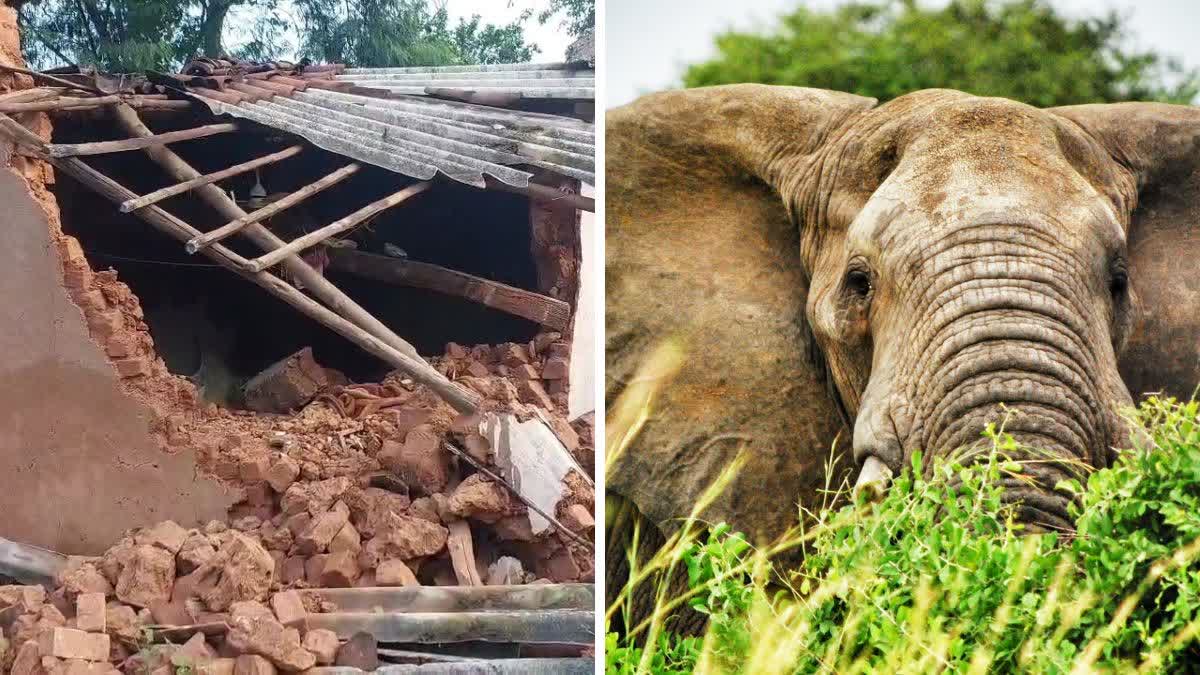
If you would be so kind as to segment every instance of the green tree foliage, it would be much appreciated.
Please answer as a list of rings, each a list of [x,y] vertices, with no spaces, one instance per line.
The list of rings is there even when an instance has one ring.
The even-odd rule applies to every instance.
[[[549,0],[548,7],[538,15],[539,21],[544,24],[561,12],[566,16],[563,25],[571,35],[578,37],[595,27],[595,0]]]
[[[1075,20],[1057,13],[1046,0],[953,0],[939,8],[922,7],[914,0],[884,0],[848,4],[827,12],[802,7],[780,18],[778,27],[768,33],[728,32],[716,37],[717,57],[686,69],[683,82],[690,87],[741,82],[799,85],[845,91],[887,100],[913,90],[940,87],[1011,98],[1040,106],[1130,100],[1193,101],[1200,90],[1200,73],[1155,52],[1127,50],[1125,21],[1117,14]]]
[[[530,61],[539,50],[537,46],[525,44],[523,23],[532,15],[527,10],[518,20],[506,25],[481,24],[481,18],[476,14],[469,20],[461,20],[453,31],[453,38],[460,55],[466,63],[513,63]]]
[[[298,0],[295,4],[303,22],[302,54],[314,59],[364,67],[514,62],[529,61],[538,47],[525,43],[523,23],[530,17],[527,12],[510,24],[503,26],[482,23],[478,15],[462,20],[452,29],[444,7],[434,9],[424,0],[364,0],[330,3],[326,0]]]
[[[135,72],[148,69],[165,70],[176,68],[193,55],[231,55],[260,61],[301,57],[360,66],[396,66],[529,61],[539,49],[525,40],[524,25],[533,15],[528,11],[508,25],[484,24],[478,15],[452,25],[445,9],[426,0],[200,0],[43,0],[23,5],[19,14],[22,46],[29,63],[38,68],[70,64],[93,67],[107,72]]]

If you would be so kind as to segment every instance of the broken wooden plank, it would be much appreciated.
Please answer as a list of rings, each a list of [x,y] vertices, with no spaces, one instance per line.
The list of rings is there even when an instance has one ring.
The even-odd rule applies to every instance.
[[[308,614],[308,628],[333,630],[343,640],[359,632],[371,633],[379,642],[436,643],[475,641],[514,643],[544,643],[593,644],[595,636],[593,610],[556,610],[437,613],[334,613]]]
[[[467,299],[498,310],[533,321],[558,331],[564,331],[569,324],[571,308],[567,302],[487,279],[432,264],[345,249],[331,249],[330,253],[330,267],[353,275],[386,283],[398,284],[431,290]]]
[[[357,172],[361,167],[355,162],[332,172],[315,182],[251,213],[247,214],[209,232],[201,235],[187,242],[185,246],[187,252],[193,254],[214,243],[233,235],[249,225],[261,222],[341,181]]]
[[[477,395],[452,382],[422,359],[405,354],[359,326],[322,305],[284,281],[266,272],[251,272],[234,261],[244,260],[223,246],[213,246],[204,250],[205,255],[275,295],[298,311],[331,329],[365,350],[409,375],[413,380],[429,387],[452,407],[462,413],[473,413],[480,403]],[[120,203],[137,195],[75,158],[52,158],[52,164],[115,203]],[[156,206],[152,205],[134,212],[140,217],[179,241],[186,241],[200,233],[194,228]]]
[[[552,187],[535,183],[531,183],[524,187],[513,186],[491,178],[485,178],[488,188],[520,194],[542,201],[552,202],[556,204],[568,205],[578,210],[595,213],[595,202],[594,198],[572,193],[565,193]]]
[[[301,236],[286,245],[269,252],[251,262],[255,271],[264,270],[322,241],[353,228],[365,221],[388,209],[398,205],[410,198],[427,190],[432,186],[427,180],[409,186],[397,192],[376,201],[335,222],[310,233]]]
[[[483,582],[479,575],[476,563],[471,530],[469,524],[463,520],[457,520],[446,524],[450,534],[447,543],[447,548],[450,553],[453,568],[460,586],[474,587],[483,586]]]
[[[47,147],[51,157],[64,157],[103,154],[143,149],[235,131],[238,127],[233,122],[201,126],[196,128],[122,140],[94,142],[75,144],[52,144]]]
[[[293,257],[284,261],[283,265],[287,273],[326,304],[330,310],[357,326],[395,350],[413,359],[420,359],[416,349],[325,278],[300,257]],[[144,150],[149,157],[162,166],[179,181],[200,177],[200,173],[167,147],[155,146]],[[227,220],[236,220],[247,215],[228,194],[213,184],[196,188],[196,195],[215,209]],[[134,110],[119,104],[112,109],[113,115],[120,125],[134,136],[146,137],[154,135],[141,121]],[[246,227],[245,236],[264,250],[271,250],[285,244],[282,240],[258,223]]]
[[[293,156],[300,153],[303,149],[303,145],[295,145],[275,153],[233,166],[229,168],[163,188],[131,200],[125,202],[120,205],[119,210],[123,212],[129,212],[157,202],[167,198],[187,192],[199,186],[214,183]]]
[[[242,388],[246,409],[258,412],[285,414],[298,409],[310,402],[315,396],[331,384],[329,372],[314,360],[311,347],[306,346],[297,352],[276,362],[250,379]]]
[[[424,613],[505,610],[589,609],[594,607],[595,589],[594,584],[542,584],[469,587],[445,586],[380,587],[334,589],[324,588],[301,590],[302,594],[311,595],[331,603],[343,612],[413,612]]]

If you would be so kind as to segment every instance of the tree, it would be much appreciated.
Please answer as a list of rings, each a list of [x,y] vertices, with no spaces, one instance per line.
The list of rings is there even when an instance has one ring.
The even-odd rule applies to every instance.
[[[688,87],[740,82],[798,85],[846,91],[887,100],[913,90],[940,87],[1017,99],[1039,106],[1130,100],[1193,101],[1200,90],[1200,73],[1152,51],[1127,51],[1125,21],[1116,14],[1076,20],[1060,15],[1045,0],[953,0],[938,10],[923,8],[914,0],[884,0],[877,2],[855,2],[827,12],[802,8],[781,17],[777,29],[767,34],[730,31],[716,37],[717,57],[689,67],[682,78]]]
[[[301,54],[314,60],[342,63],[362,67],[425,65],[441,65],[459,62],[457,49],[449,35],[448,16],[444,7],[432,12],[424,0],[367,0],[336,2],[325,0],[298,0],[295,4],[302,21]]]
[[[468,20],[461,20],[453,32],[453,39],[461,57],[467,63],[491,64],[496,63],[516,63],[530,61],[540,50],[537,45],[525,43],[523,23],[532,15],[527,10],[518,20],[504,26],[485,24],[481,25],[481,17],[475,14]]]
[[[560,12],[564,13],[566,17],[562,24],[570,35],[578,37],[593,29],[595,25],[595,0],[549,0],[547,8],[539,14],[538,18],[540,23],[544,24]]]
[[[358,66],[395,66],[528,61],[538,47],[525,41],[524,28],[529,12],[507,25],[484,24],[477,15],[452,27],[444,7],[434,7],[426,0],[43,0],[25,4],[18,15],[25,59],[36,68],[70,64],[93,67],[110,73],[176,69],[194,55],[230,55],[259,61],[297,58],[297,52],[316,61],[340,62]],[[299,18],[299,32],[288,17]]]

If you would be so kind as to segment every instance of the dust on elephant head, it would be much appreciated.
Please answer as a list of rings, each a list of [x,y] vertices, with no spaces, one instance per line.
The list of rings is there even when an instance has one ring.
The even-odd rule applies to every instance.
[[[855,95],[805,88],[739,85],[654,94],[608,113],[606,157],[608,382],[610,397],[622,388],[652,344],[667,336],[683,338],[690,359],[659,400],[637,443],[616,461],[607,484],[659,525],[687,515],[693,499],[745,443],[750,445],[749,464],[708,513],[758,537],[772,536],[796,521],[797,503],[811,508],[821,487],[857,465],[898,473],[918,450],[934,457],[979,443],[986,424],[1000,421],[1019,442],[1049,453],[1006,491],[1025,521],[1068,529],[1067,499],[1053,490],[1058,481],[1107,464],[1128,440],[1120,410],[1132,403],[1130,393],[1171,387],[1186,395],[1197,383],[1196,306],[1200,284],[1179,258],[1200,250],[1200,108],[1143,103],[1039,109],[1013,101],[944,90],[919,91],[883,104]],[[847,453],[830,463],[830,442],[839,437]],[[1136,363],[1120,363],[1122,353],[1136,355]]]

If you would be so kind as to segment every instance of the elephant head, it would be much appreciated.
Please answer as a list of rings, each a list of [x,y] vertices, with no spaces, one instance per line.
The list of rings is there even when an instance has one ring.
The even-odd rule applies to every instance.
[[[750,464],[709,513],[761,538],[796,521],[796,501],[812,507],[815,491],[832,478],[826,467],[830,443],[839,433],[852,450],[833,475],[858,467],[868,479],[900,471],[919,450],[929,459],[977,445],[987,423],[1004,420],[1007,433],[1041,453],[1005,491],[1023,521],[1049,528],[1070,528],[1066,498],[1054,490],[1059,481],[1108,464],[1128,439],[1120,410],[1132,403],[1127,381],[1190,392],[1196,381],[1154,383],[1144,364],[1118,364],[1126,345],[1146,357],[1175,348],[1176,378],[1197,377],[1195,323],[1177,308],[1143,306],[1143,287],[1161,302],[1164,286],[1196,308],[1197,280],[1180,281],[1162,261],[1138,258],[1132,243],[1169,235],[1200,250],[1200,108],[1156,104],[1087,105],[1043,110],[1013,101],[946,90],[917,91],[886,103],[848,94],[805,88],[738,85],[653,94],[608,113],[606,193],[609,390],[616,393],[655,338],[682,336],[690,359],[657,405],[637,444],[617,460],[608,485],[659,524],[688,514],[690,502],[740,445],[750,445]],[[1193,323],[1187,347],[1164,347],[1161,334],[1139,335],[1139,315],[1173,313]]]

